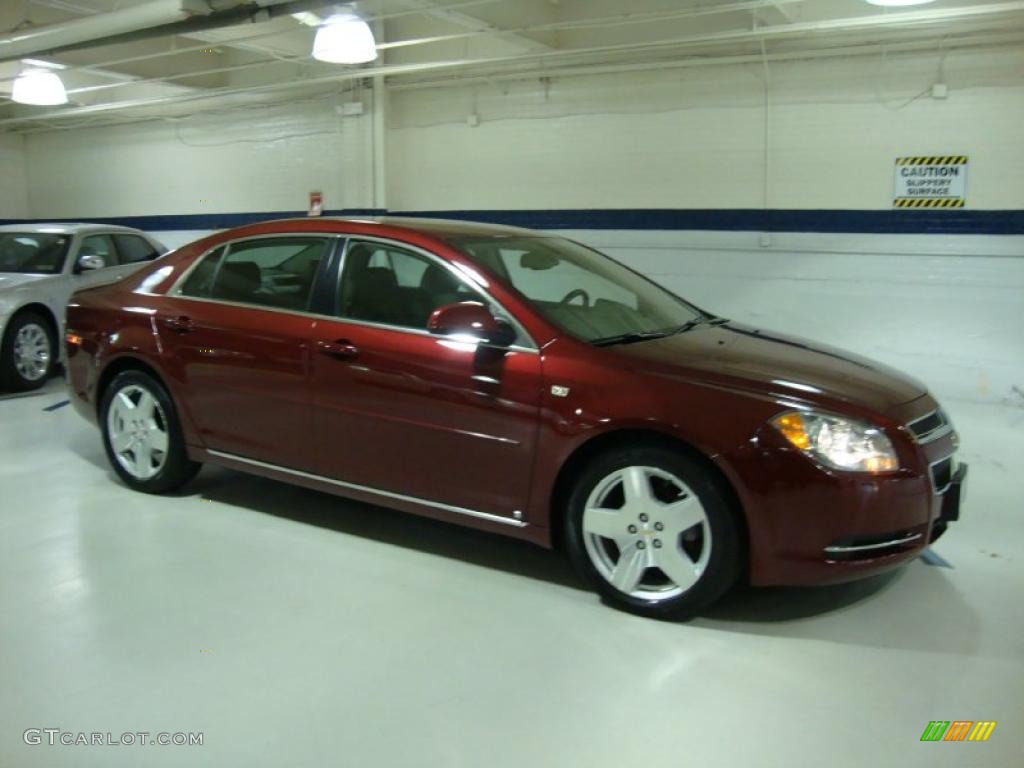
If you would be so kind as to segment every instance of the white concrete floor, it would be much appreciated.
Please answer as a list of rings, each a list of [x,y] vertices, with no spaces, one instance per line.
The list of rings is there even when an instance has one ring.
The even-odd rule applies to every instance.
[[[643,620],[608,609],[579,585],[560,556],[522,544],[223,470],[206,470],[188,491],[176,497],[149,497],[131,492],[113,480],[96,433],[68,407],[44,411],[66,397],[57,381],[37,396],[0,400],[0,766],[137,766],[141,765],[276,766],[646,766],[1011,766],[1024,755],[1024,559],[1018,549],[1024,541],[1024,411],[1013,407],[947,403],[962,434],[971,474],[965,518],[934,548],[953,568],[916,562],[894,575],[840,588],[740,590],[704,618],[682,625]],[[56,727],[67,733],[203,732],[203,746],[27,746],[23,731]],[[930,719],[999,721],[988,743],[921,743],[918,738]]]

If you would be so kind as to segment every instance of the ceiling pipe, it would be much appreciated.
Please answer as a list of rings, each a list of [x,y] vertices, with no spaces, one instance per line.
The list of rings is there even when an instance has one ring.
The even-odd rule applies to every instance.
[[[604,65],[595,64],[544,69],[525,69],[507,73],[478,76],[455,76],[445,79],[410,81],[406,83],[388,85],[388,91],[405,91],[478,85],[493,85],[497,82],[535,80],[539,77],[574,77],[732,65],[762,63],[765,58],[770,62],[808,61],[822,59],[876,56],[883,51],[889,54],[902,54],[935,50],[935,40],[922,40],[897,43],[875,43],[828,48],[762,54],[758,53],[715,56],[697,56],[670,61]],[[1024,44],[1024,35],[1019,33],[1002,35],[987,34],[944,41],[947,51],[987,48],[1006,48]],[[105,125],[124,125],[163,119],[160,115],[138,115],[92,123],[89,127]],[[39,125],[22,129],[18,133],[38,133],[72,129],[80,127],[37,119]],[[277,101],[270,104],[289,103]],[[175,120],[181,117],[167,118]]]
[[[75,44],[181,21],[197,15],[209,14],[212,9],[204,0],[153,0],[143,4],[108,13],[103,13],[56,24],[19,30],[0,37],[0,62],[29,57]]]
[[[506,73],[475,76],[453,76],[446,79],[412,81],[388,86],[389,91],[401,91],[489,84],[500,81],[534,80],[539,77],[573,77],[755,63],[761,63],[765,57],[770,62],[804,61],[821,59],[875,56],[883,50],[890,54],[910,53],[934,50],[935,40],[890,43],[872,43],[868,45],[769,53],[763,58],[761,53],[715,56],[698,56],[670,61],[604,65],[592,64],[544,69],[524,69]],[[985,35],[945,41],[946,50],[967,50],[975,48],[1008,47],[1024,44],[1024,35]],[[238,89],[231,93],[207,94],[195,94],[186,99],[171,96],[147,100],[145,104],[138,103],[131,105],[152,107],[189,101],[219,98],[232,99],[251,95],[251,89]],[[48,132],[73,128],[41,117],[0,119],[0,127],[9,124],[39,124],[18,131],[22,133]],[[93,123],[89,127],[104,125],[120,125],[164,119],[159,115],[139,115]],[[355,72],[350,81],[363,79]],[[66,114],[69,118],[77,115]]]
[[[726,55],[710,57],[694,56],[686,59],[610,65],[588,64],[539,69],[531,62],[524,69],[483,75],[453,76],[437,80],[411,80],[406,83],[391,83],[388,90],[396,91],[428,87],[439,87],[505,80],[516,80],[577,75],[659,70],[708,64],[745,63],[749,61],[761,61],[764,57],[759,53]],[[127,86],[166,83],[198,77],[290,63],[302,64],[310,57],[296,57],[292,59],[275,58],[157,77],[143,78],[123,78],[125,82],[119,82],[68,89],[68,95],[97,92]],[[851,54],[864,50],[865,45],[852,45],[844,47],[766,54],[769,61],[783,61]],[[934,39],[913,42],[873,44],[872,50],[877,51],[887,47],[893,51],[930,50],[935,48]],[[997,45],[1007,41],[1018,42],[1024,41],[1024,30],[1016,34],[998,36],[988,35],[983,38],[987,43]],[[946,40],[946,47],[962,47],[981,44],[974,38],[967,43]]]
[[[383,43],[378,45],[380,50],[426,44],[457,41],[484,35],[517,34],[615,27],[634,25],[649,25],[664,22],[742,12],[749,12],[806,2],[808,0],[743,0],[736,2],[644,12],[633,11],[616,15],[549,22],[513,28],[490,29],[448,34]]]
[[[532,80],[541,77],[567,77],[642,71],[657,71],[670,69],[767,61],[787,61],[873,54],[886,50],[893,53],[935,49],[934,38],[921,41],[898,43],[878,43],[799,51],[711,56],[694,56],[677,60],[604,65],[598,64],[571,65],[538,70],[534,65],[501,73],[462,76],[458,75],[432,80],[412,80],[388,85],[389,91],[397,91],[494,83],[500,81]],[[226,66],[169,76],[148,78],[126,78],[124,82],[68,89],[68,95],[88,93],[126,86],[166,83],[200,76],[245,70],[289,62],[278,59],[268,59],[240,65]],[[1001,45],[1024,42],[1024,31],[1016,34],[997,36],[990,35],[945,41],[946,50],[953,50],[984,45]]]
[[[64,67],[61,71],[66,73],[79,72],[88,73],[97,68],[107,68],[142,61],[173,57],[208,49],[212,46],[210,42],[204,42],[190,46],[177,46],[144,54],[107,60],[86,65]],[[282,32],[280,28],[255,34],[248,34],[238,37],[219,39],[215,45],[229,47],[248,42],[281,36]],[[436,7],[440,11],[474,7],[501,2],[501,0],[460,0],[462,1]],[[388,20],[423,13],[418,10],[407,10],[371,15],[364,18],[368,22]],[[280,13],[290,12],[276,7],[273,12]],[[0,78],[0,83],[14,81],[10,78]]]
[[[656,71],[754,63],[804,61],[821,59],[875,56],[884,51],[890,54],[900,54],[934,50],[936,46],[934,38],[915,41],[885,42],[769,53],[751,53],[713,56],[695,55],[680,59],[603,65],[599,64],[570,65],[551,68],[524,68],[501,73],[458,75],[432,79],[425,79],[389,84],[389,91],[396,92],[429,89],[490,85],[499,82],[534,80],[540,77],[560,78]],[[976,48],[1006,47],[1024,44],[1024,31],[1018,33],[1001,35],[984,34],[943,40],[946,51]]]
[[[212,99],[282,92],[292,89],[337,83],[376,76],[414,75],[430,72],[457,72],[474,68],[501,67],[508,69],[520,64],[542,67],[550,62],[638,52],[678,51],[712,45],[798,37],[817,32],[839,33],[880,28],[888,23],[895,27],[930,25],[946,21],[1000,16],[1024,12],[1024,0],[955,8],[872,15],[803,23],[792,23],[741,31],[733,31],[632,43],[553,51],[543,53],[372,67],[346,70],[341,72],[260,85],[235,88],[221,88],[180,96],[133,99],[110,103],[55,110],[45,114],[0,119],[0,127],[64,118],[108,113],[128,109],[147,108]]]
[[[626,52],[642,48],[648,45],[660,46],[669,41],[681,49],[726,41],[749,41],[763,43],[766,38],[805,33],[812,30],[827,31],[844,31],[849,27],[862,24],[875,25],[875,17],[855,17],[837,21],[846,22],[836,27],[831,21],[803,23],[783,24],[755,29],[714,33],[664,41],[626,44]],[[68,91],[69,94],[80,94],[114,89],[130,85],[186,80],[196,77],[287,63],[299,64],[312,60],[309,56],[276,57],[259,61],[135,80],[136,81],[79,87]],[[527,54],[491,59],[465,60],[465,64],[470,65],[524,61],[529,66],[536,62],[535,56],[598,55],[607,52],[623,53],[623,45],[583,49],[562,49],[556,52]],[[881,14],[880,18],[891,19],[894,24],[911,22],[928,23],[943,20],[951,13],[958,19],[961,9],[944,9],[938,20],[933,12],[912,12],[908,14]],[[1024,0],[996,6],[971,7],[971,15],[975,15],[981,10],[987,15],[1006,10],[1024,12]],[[422,67],[431,68],[431,63],[413,65],[417,71]],[[361,70],[362,75],[372,75],[375,70]],[[308,78],[295,83],[309,82]]]
[[[106,13],[101,13],[61,23],[23,30],[0,37],[0,63],[23,58],[45,56],[104,45],[123,43],[225,27],[258,20],[269,20],[289,13],[325,7],[331,0],[242,0],[228,8],[216,9],[206,0],[152,0],[144,4]]]

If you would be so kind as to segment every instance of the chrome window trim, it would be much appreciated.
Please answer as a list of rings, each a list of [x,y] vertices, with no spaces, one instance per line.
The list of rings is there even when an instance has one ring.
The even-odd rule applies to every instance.
[[[200,254],[178,277],[164,295],[172,298],[246,308],[333,321],[364,327],[393,331],[439,339],[448,339],[445,335],[434,334],[427,330],[347,318],[336,314],[325,314],[294,310],[289,310],[261,305],[210,298],[184,295],[180,290],[191,274],[204,259],[222,247],[226,247],[225,258],[229,255],[231,244],[258,239],[278,238],[291,236],[342,239],[346,240],[338,264],[336,278],[339,288],[348,248],[353,240],[380,242],[418,253],[446,268],[464,283],[467,278],[441,258],[419,247],[396,240],[374,236],[356,236],[340,233],[290,232],[242,237],[220,242]],[[484,289],[477,287],[478,291],[502,310],[520,334],[534,346],[527,346],[516,344],[500,347],[481,342],[480,346],[537,355],[541,354],[536,343],[514,315]]]
[[[900,538],[872,544],[859,545],[853,546],[828,546],[823,551],[829,554],[840,554],[891,548],[908,544],[923,537],[921,533],[915,533]]]
[[[953,426],[946,416],[945,412],[941,408],[937,408],[907,423],[906,426],[915,442],[922,445],[927,444],[944,437],[954,431]],[[914,431],[913,426],[932,417],[937,415],[941,422],[936,428],[919,436]]]
[[[237,455],[211,449],[205,449],[210,455],[299,477],[329,484],[386,498],[413,503],[454,513],[520,528],[526,527],[528,523],[518,519],[456,506],[412,496],[347,482]]]

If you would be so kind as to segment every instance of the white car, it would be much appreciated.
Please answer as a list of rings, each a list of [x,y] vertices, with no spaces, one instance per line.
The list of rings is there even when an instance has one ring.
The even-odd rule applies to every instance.
[[[46,381],[60,355],[66,305],[74,291],[118,280],[166,252],[166,247],[146,234],[132,228],[93,224],[27,224],[0,226],[0,389],[20,391],[38,388]]]

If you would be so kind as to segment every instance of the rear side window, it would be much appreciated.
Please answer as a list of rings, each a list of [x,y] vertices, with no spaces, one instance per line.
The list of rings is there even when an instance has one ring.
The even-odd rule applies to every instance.
[[[182,295],[195,297],[206,298],[210,296],[214,276],[226,249],[225,245],[221,246],[205,256],[195,267],[180,289]]]
[[[117,247],[121,264],[127,264],[148,261],[154,259],[158,254],[157,249],[150,243],[142,237],[134,235],[113,235]]]
[[[328,251],[330,240],[318,237],[283,237],[259,239],[234,243],[211,253],[195,268],[181,289],[183,295],[210,298],[282,309],[301,311],[308,308],[315,278]]]

